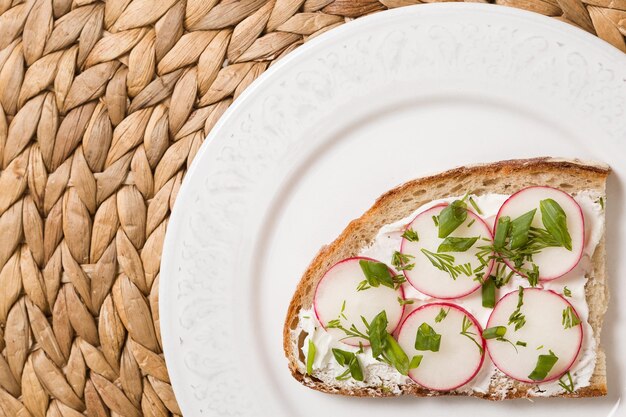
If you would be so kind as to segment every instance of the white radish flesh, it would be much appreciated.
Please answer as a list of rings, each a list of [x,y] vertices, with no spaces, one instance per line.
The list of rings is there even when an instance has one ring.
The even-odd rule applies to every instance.
[[[340,329],[327,327],[329,322],[338,319],[343,327],[348,329],[354,324],[359,331],[367,335],[362,316],[369,324],[377,314],[384,310],[387,316],[388,324],[387,331],[392,334],[400,322],[404,311],[404,306],[400,304],[398,298],[405,299],[402,288],[395,289],[382,285],[358,291],[357,286],[366,279],[359,263],[360,260],[376,261],[370,258],[356,257],[343,260],[331,267],[325,274],[318,284],[314,298],[314,307],[317,318],[321,325],[336,339],[350,345],[357,346],[361,343],[365,346],[369,345],[368,341],[359,337],[353,337],[345,338],[346,334]],[[391,275],[395,275],[394,271],[390,270]]]
[[[419,240],[413,242],[403,238],[400,252],[415,257],[409,261],[415,265],[411,270],[404,271],[405,275],[412,286],[421,292],[432,297],[442,299],[451,299],[463,297],[480,288],[481,284],[473,272],[481,263],[475,254],[480,251],[479,247],[492,244],[492,234],[488,225],[479,217],[471,211],[467,209],[467,217],[464,223],[451,233],[450,237],[470,238],[475,237],[479,238],[474,245],[464,252],[448,252],[444,254],[454,256],[454,266],[469,264],[472,274],[459,273],[454,279],[449,273],[434,266],[422,249],[437,253],[439,246],[444,240],[438,237],[438,227],[433,220],[433,216],[438,216],[446,206],[445,204],[435,206],[419,214],[407,227],[417,233]],[[493,262],[489,260],[489,265],[481,272],[488,276]]]
[[[576,201],[568,194],[555,188],[543,186],[534,186],[523,189],[509,197],[502,206],[495,220],[494,229],[497,225],[500,217],[507,216],[512,220],[532,210],[537,209],[531,226],[540,228],[544,228],[540,208],[540,200],[552,199],[558,203],[566,214],[567,222],[567,228],[572,240],[572,251],[562,247],[546,247],[533,256],[533,263],[539,267],[539,279],[544,280],[550,280],[558,278],[573,269],[579,263],[584,247],[584,218],[582,210]],[[530,269],[531,264],[527,261],[524,267]],[[506,261],[510,268],[515,269],[511,262]]]
[[[423,355],[422,361],[418,367],[409,371],[409,376],[420,385],[429,389],[441,391],[447,391],[455,389],[471,381],[481,368],[484,358],[484,342],[481,336],[482,329],[473,316],[459,306],[447,303],[432,303],[419,307],[407,317],[401,326],[398,336],[398,342],[410,359],[417,355]],[[417,350],[415,347],[416,337],[419,327],[426,322],[436,333],[442,335],[438,352]],[[437,317],[443,311],[448,313],[437,323]],[[464,334],[462,334],[464,322],[466,326]]]
[[[487,346],[489,354],[495,365],[503,372],[512,378],[526,382],[534,382],[529,377],[531,373],[536,367],[539,355],[548,355],[551,350],[558,359],[543,381],[548,381],[558,378],[570,368],[577,357],[581,346],[583,334],[581,323],[568,328],[563,324],[563,310],[570,308],[577,319],[577,314],[569,302],[559,295],[551,291],[535,288],[524,288],[520,313],[524,315],[525,324],[516,331],[515,324],[509,324],[509,318],[516,309],[519,301],[519,290],[507,294],[496,305],[488,321],[487,328],[502,326],[507,328],[504,338],[512,343],[495,339],[487,339]],[[527,345],[521,347],[518,342]]]

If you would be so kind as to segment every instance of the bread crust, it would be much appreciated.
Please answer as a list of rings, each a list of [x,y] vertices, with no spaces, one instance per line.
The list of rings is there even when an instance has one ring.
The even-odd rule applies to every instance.
[[[610,172],[610,167],[602,164],[577,160],[543,157],[541,158],[508,160],[492,163],[459,167],[437,174],[411,180],[384,193],[360,218],[353,220],[333,242],[320,250],[303,274],[289,305],[283,331],[283,346],[293,377],[307,387],[323,392],[350,396],[369,397],[386,397],[404,395],[412,395],[417,397],[450,395],[459,396],[472,396],[490,400],[536,397],[530,391],[535,385],[512,380],[497,370],[498,378],[508,388],[495,390],[493,385],[485,395],[477,392],[459,391],[441,392],[425,389],[414,383],[402,385],[401,393],[387,391],[378,387],[347,389],[327,385],[313,376],[303,374],[298,367],[299,348],[293,332],[298,323],[298,312],[303,308],[310,308],[317,283],[329,267],[341,259],[357,255],[360,250],[371,242],[380,226],[402,219],[426,202],[469,192],[477,195],[500,192],[511,194],[527,186],[543,184],[561,188],[572,193],[586,189],[597,190],[604,196],[606,179]],[[561,397],[593,397],[606,395],[607,391],[604,354],[599,345],[599,336],[608,297],[606,286],[604,238],[592,256],[593,271],[586,284],[586,298],[591,311],[592,304],[589,298],[601,295],[604,301],[596,313],[597,321],[590,320],[596,341],[597,354],[596,365],[590,386],[578,389],[574,393],[557,395]]]

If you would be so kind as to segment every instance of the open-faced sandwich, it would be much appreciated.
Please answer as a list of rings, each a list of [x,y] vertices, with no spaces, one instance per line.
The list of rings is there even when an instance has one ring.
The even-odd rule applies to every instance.
[[[405,183],[381,196],[365,214],[350,223],[338,238],[319,252],[302,277],[289,307],[284,329],[284,347],[292,375],[303,384],[319,391],[356,396],[399,396],[468,395],[493,400],[553,396],[582,397],[601,396],[607,393],[605,357],[600,345],[601,326],[609,298],[606,283],[604,238],[607,166],[550,158],[538,158],[464,167]]]

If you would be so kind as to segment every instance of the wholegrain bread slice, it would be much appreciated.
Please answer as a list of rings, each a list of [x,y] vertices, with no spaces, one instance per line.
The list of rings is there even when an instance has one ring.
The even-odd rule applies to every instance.
[[[410,380],[398,386],[352,386],[340,383],[322,382],[315,374],[307,375],[304,355],[301,349],[307,334],[298,325],[300,309],[311,309],[317,283],[331,266],[342,259],[358,255],[362,249],[370,245],[381,227],[407,217],[419,207],[433,200],[469,193],[479,195],[492,193],[511,194],[531,185],[545,185],[558,188],[573,195],[586,189],[605,197],[607,177],[611,168],[602,164],[552,158],[536,158],[515,160],[456,168],[442,173],[410,181],[383,194],[366,213],[349,224],[334,242],[322,248],[303,274],[289,306],[283,332],[284,351],[293,377],[307,387],[324,392],[354,396],[382,397],[403,395],[424,396],[454,395],[479,397],[491,400],[537,397],[536,385],[516,381],[497,371],[491,380],[488,391],[484,393],[468,390],[441,392],[425,389]],[[589,307],[589,323],[593,329],[596,352],[596,362],[589,386],[580,388],[572,393],[558,394],[563,397],[590,397],[607,395],[607,388],[605,355],[600,345],[600,335],[609,297],[605,265],[605,244],[603,236],[591,257],[592,265],[585,287],[586,300]]]

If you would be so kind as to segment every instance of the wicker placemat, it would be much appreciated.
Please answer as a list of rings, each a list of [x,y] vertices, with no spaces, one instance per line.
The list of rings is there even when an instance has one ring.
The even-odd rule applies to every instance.
[[[171,388],[161,349],[157,303],[160,255],[169,213],[185,172],[206,135],[231,102],[274,61],[311,38],[356,17],[393,7],[419,3],[413,0],[197,0],[110,0],[105,3],[89,0],[0,0],[0,271],[0,416],[13,417],[135,416],[166,416],[180,413]],[[496,0],[500,3],[545,14],[580,26],[626,52],[626,0]]]

